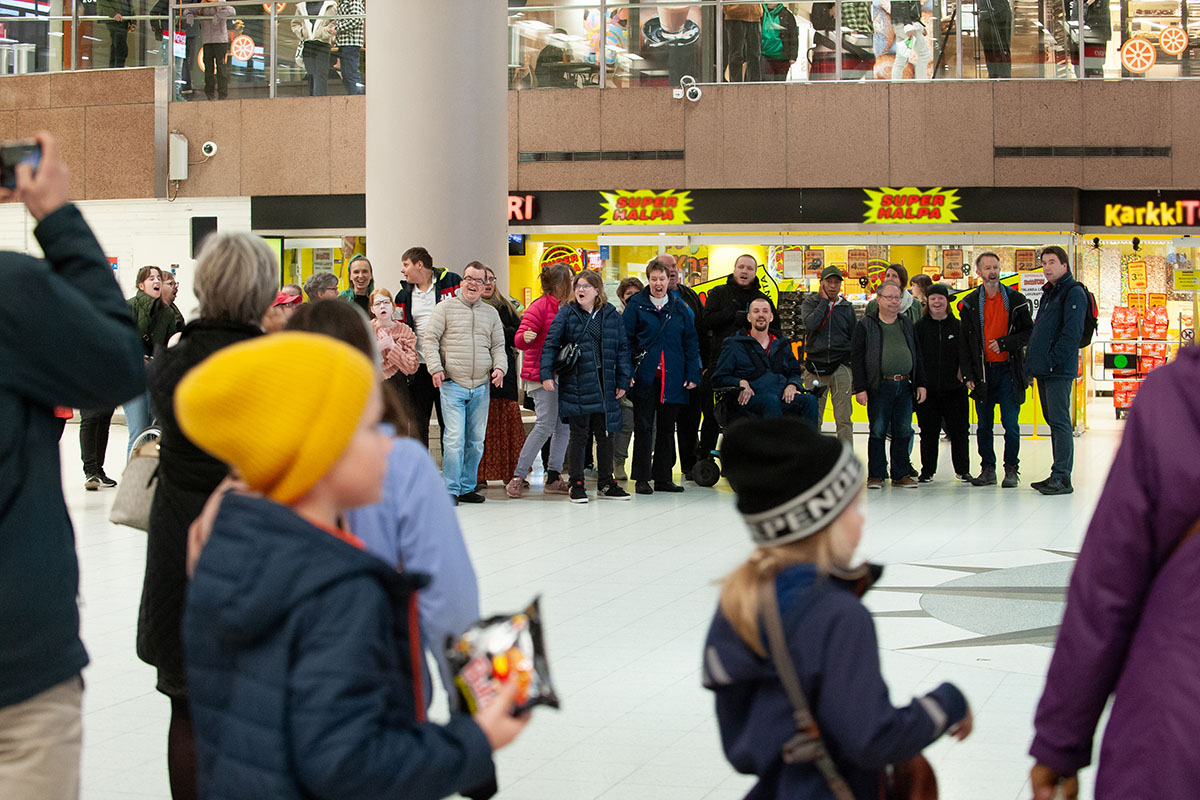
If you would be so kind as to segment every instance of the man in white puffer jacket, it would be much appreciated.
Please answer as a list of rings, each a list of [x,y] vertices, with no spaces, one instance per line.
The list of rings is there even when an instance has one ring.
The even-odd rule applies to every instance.
[[[456,296],[436,305],[423,331],[422,348],[433,384],[440,392],[445,427],[442,433],[442,466],[447,488],[455,502],[482,503],[486,499],[475,490],[479,466],[482,459],[490,399],[489,381],[497,387],[502,385],[507,366],[503,326],[495,308],[481,299],[487,276],[484,264],[472,261],[465,269],[460,291]]]

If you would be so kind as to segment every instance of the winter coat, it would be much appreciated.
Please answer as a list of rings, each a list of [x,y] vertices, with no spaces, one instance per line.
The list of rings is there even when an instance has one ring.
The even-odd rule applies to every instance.
[[[717,362],[725,339],[746,328],[746,313],[752,300],[760,297],[770,299],[759,289],[757,279],[747,287],[739,286],[731,273],[724,285],[719,285],[707,294],[700,324],[701,333],[707,338],[707,343],[702,342],[702,348],[708,351],[708,360],[704,363],[709,366]],[[770,332],[777,336],[781,335],[777,310],[772,302],[772,312],[775,318],[770,327]]]
[[[142,340],[145,355],[154,355],[156,348],[165,347],[170,337],[175,331],[176,319],[170,308],[163,305],[159,298],[155,298],[138,289],[135,295],[126,301]]]
[[[200,798],[280,800],[320,797],[389,798],[441,798],[493,781],[491,750],[484,733],[469,716],[457,715],[445,727],[425,722],[421,688],[422,652],[410,639],[416,636],[417,590],[428,576],[396,571],[395,566],[302,519],[289,508],[265,499],[230,493],[224,499],[189,586],[183,631],[198,766],[197,787]]]
[[[207,3],[190,6],[186,6],[183,15],[184,24],[191,26],[196,17],[200,17],[201,39],[202,44],[228,43],[230,41],[228,26],[228,20],[233,18],[236,14],[234,7],[226,3]]]
[[[777,26],[777,36],[781,45],[780,53],[768,54],[764,43],[764,57],[769,60],[782,61],[797,61],[799,52],[799,37],[798,26],[794,14],[782,3],[775,3],[768,9],[764,3],[763,27],[764,31],[764,41],[768,38],[766,34],[769,25]]]
[[[291,28],[293,33],[301,43],[306,40],[315,40],[328,44],[332,44],[335,35],[329,31],[329,25],[337,22],[335,18],[339,12],[336,0],[317,0],[313,2],[296,2],[294,15],[291,20]],[[309,15],[306,11],[306,7],[311,7],[313,15]]]
[[[1123,437],[1088,529],[1070,581],[1065,612],[1034,723],[1036,732],[1030,752],[1036,760],[1068,775],[1090,763],[1096,726],[1110,695],[1116,694],[1100,751],[1095,797],[1099,800],[1138,798],[1181,800],[1195,797],[1200,781],[1200,763],[1194,748],[1200,733],[1200,697],[1196,690],[1196,664],[1200,662],[1200,629],[1196,625],[1200,580],[1200,535],[1179,546],[1185,533],[1200,517],[1200,459],[1195,458],[1200,446],[1200,348],[1183,348],[1176,361],[1149,374],[1130,409]]]
[[[851,368],[853,379],[853,392],[876,391],[882,379],[882,331],[878,315],[867,314],[860,321],[854,332],[851,348]],[[915,390],[926,385],[926,378],[923,367],[920,349],[916,341],[913,324],[902,314],[897,317],[912,355],[913,365],[910,382],[911,389]]]
[[[516,361],[515,336],[521,322],[521,316],[502,305],[498,307],[493,306],[497,311],[501,321],[505,343],[505,349],[507,360],[503,383],[501,387],[492,386],[490,391],[491,397],[510,400],[514,402],[518,400],[517,380],[518,376]]]
[[[105,255],[76,206],[68,204],[44,217],[33,230],[45,260],[10,252],[0,253],[0,279],[9,290],[0,295],[0,422],[0,709],[20,703],[78,674],[89,660],[79,636],[78,571],[74,535],[63,497],[59,442],[64,422],[54,414],[54,407],[95,408],[114,407],[146,390],[142,343]]]
[[[137,653],[141,660],[158,668],[158,690],[173,697],[187,697],[181,631],[187,585],[186,564],[188,529],[217,485],[230,473],[227,465],[199,449],[180,429],[174,413],[174,391],[184,375],[214,353],[236,343],[262,335],[262,330],[256,326],[222,320],[199,319],[187,325],[177,345],[166,350],[153,363],[149,378],[152,412],[161,429],[158,481],[150,509],[145,571],[137,627]]]
[[[1009,354],[1008,362],[1011,371],[1014,398],[1018,406],[1023,404],[1029,384],[1028,373],[1025,361],[1027,354],[1026,346],[1033,326],[1030,303],[1021,293],[1002,284],[1000,289],[1009,312],[1009,322],[1008,335],[997,340],[1000,350]],[[964,381],[971,381],[977,384],[986,384],[985,355],[986,342],[983,331],[982,307],[986,300],[985,289],[980,287],[965,296],[958,306],[963,335],[961,339],[964,347]]]
[[[1030,378],[1076,378],[1079,366],[1079,346],[1090,301],[1085,289],[1068,273],[1055,284],[1046,284],[1026,350],[1026,370]]]
[[[569,374],[558,376],[559,414],[563,420],[599,413],[605,415],[607,432],[615,433],[621,430],[621,407],[615,393],[617,389],[628,389],[632,378],[629,343],[622,316],[611,303],[606,303],[597,313],[601,327],[601,346],[599,354],[584,337],[589,315],[573,301],[562,306],[557,313],[544,342],[541,357],[541,376],[544,381],[554,378],[553,365],[560,349],[568,343],[580,343],[581,354],[575,367]]]
[[[437,303],[443,302],[456,294],[461,284],[461,276],[442,268],[434,268],[433,288],[435,292],[435,299]],[[404,281],[395,296],[395,306],[398,313],[397,319],[416,330],[415,324],[412,313],[412,300],[413,284]]]
[[[742,379],[752,383],[768,372],[784,376],[785,382],[803,388],[802,366],[795,357],[791,344],[784,338],[772,337],[767,351],[757,341],[747,333],[738,333],[726,340],[712,377],[713,388],[737,387]]]
[[[805,331],[805,360],[818,374],[827,375],[850,361],[850,345],[857,318],[853,305],[844,297],[840,296],[832,306],[829,300],[814,292],[806,295],[801,303],[801,316]]]
[[[946,318],[940,321],[927,314],[914,326],[914,334],[922,362],[922,367],[928,391],[937,392],[961,389],[964,381],[959,377],[964,371],[965,348],[961,344],[962,334],[960,321],[948,313]]]
[[[701,378],[701,366],[693,314],[679,296],[668,294],[666,304],[661,311],[654,308],[648,286],[631,297],[622,315],[625,331],[629,340],[631,363],[644,353],[634,375],[634,382],[629,394],[638,398],[653,399],[660,403],[686,404],[690,402],[689,391],[683,385],[689,382],[699,385]],[[655,397],[656,373],[662,373],[661,392]]]
[[[496,310],[481,299],[471,303],[458,296],[435,306],[423,333],[422,349],[430,375],[443,371],[447,379],[464,388],[472,389],[487,383],[494,369],[505,371],[508,367],[503,326]]]
[[[836,766],[857,800],[878,800],[885,766],[909,760],[966,716],[966,700],[954,685],[946,683],[903,708],[893,708],[881,672],[872,616],[848,584],[835,579],[819,577],[811,563],[785,569],[776,579],[776,590],[789,651],[809,706]],[[745,800],[833,800],[825,780],[812,763],[783,764],[782,747],[796,732],[793,710],[770,657],[760,657],[749,648],[718,609],[709,630],[704,653],[703,685],[715,694],[717,718],[724,752],[737,771],[760,777]]]
[[[524,313],[514,338],[514,345],[525,353],[521,369],[521,377],[526,380],[541,383],[541,355],[547,333],[560,305],[558,299],[552,295],[543,295],[531,303]],[[524,340],[525,331],[532,331],[537,335],[530,343]]]

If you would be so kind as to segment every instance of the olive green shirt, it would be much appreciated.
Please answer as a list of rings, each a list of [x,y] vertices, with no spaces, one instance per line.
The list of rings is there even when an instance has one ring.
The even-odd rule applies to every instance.
[[[890,324],[879,321],[882,334],[882,347],[881,366],[883,375],[887,376],[911,374],[913,369],[913,357],[899,319]]]

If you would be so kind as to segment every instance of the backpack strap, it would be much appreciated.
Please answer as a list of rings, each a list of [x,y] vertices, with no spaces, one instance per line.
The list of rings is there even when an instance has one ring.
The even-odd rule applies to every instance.
[[[854,800],[853,793],[840,774],[826,748],[818,725],[809,708],[794,663],[790,657],[775,590],[775,584],[772,580],[759,583],[758,591],[759,609],[767,634],[770,650],[778,676],[793,707],[793,716],[797,731],[782,747],[782,757],[785,764],[813,763],[822,774],[836,800]]]

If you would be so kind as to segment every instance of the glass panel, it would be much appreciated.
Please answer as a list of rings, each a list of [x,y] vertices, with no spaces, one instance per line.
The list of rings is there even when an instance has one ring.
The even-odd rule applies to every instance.
[[[24,74],[61,69],[63,33],[61,20],[51,20],[45,12],[26,8],[17,9],[0,5],[0,75]]]
[[[613,67],[610,86],[648,86],[677,87],[686,75],[701,83],[712,82],[716,74],[715,3],[677,3],[607,6],[628,34],[624,43],[611,44],[616,58],[608,58]]]
[[[508,59],[509,88],[516,89],[579,88],[600,85],[599,51],[601,39],[607,26],[610,46],[627,41],[627,36],[618,19],[612,17],[608,26],[602,24],[599,6],[595,4],[583,5],[561,2],[509,8],[508,26],[509,36]],[[610,75],[616,63],[616,53],[610,51],[608,57]]]
[[[173,10],[175,22],[174,37],[170,50],[170,60],[174,67],[172,99],[177,101],[263,98],[269,96],[270,17],[262,2],[178,4]]]
[[[365,14],[359,10],[364,7],[363,2],[340,2],[335,13],[321,13],[325,6],[319,1],[302,3],[276,3],[276,7],[285,6],[277,15],[276,74],[276,96],[324,96],[362,93],[365,86]]]
[[[145,4],[149,10],[130,0],[118,0],[110,6],[87,0],[76,3],[80,27],[73,38],[77,49],[78,69],[138,67],[163,65],[169,56],[164,46],[164,31],[168,28],[167,3]],[[68,21],[72,11],[70,3],[63,2],[61,6]]]

